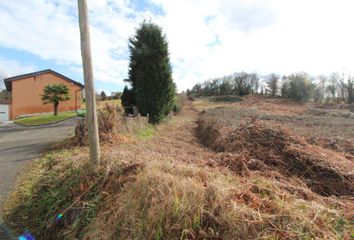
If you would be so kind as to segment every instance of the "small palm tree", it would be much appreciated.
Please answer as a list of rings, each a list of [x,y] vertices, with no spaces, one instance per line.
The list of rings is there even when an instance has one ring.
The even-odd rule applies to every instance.
[[[59,103],[65,101],[70,100],[70,96],[68,87],[66,85],[62,84],[54,84],[52,85],[48,85],[44,87],[43,91],[43,95],[41,95],[43,103],[46,104],[53,104],[54,106],[54,115],[57,115],[58,113],[58,109]]]

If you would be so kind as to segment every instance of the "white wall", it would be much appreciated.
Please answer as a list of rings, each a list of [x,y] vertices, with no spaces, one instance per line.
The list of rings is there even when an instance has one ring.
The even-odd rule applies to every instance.
[[[5,104],[0,104],[0,122],[4,122],[9,121],[9,105]]]

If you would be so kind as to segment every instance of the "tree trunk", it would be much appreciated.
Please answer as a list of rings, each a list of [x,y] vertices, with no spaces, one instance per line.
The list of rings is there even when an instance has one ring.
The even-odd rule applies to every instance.
[[[354,103],[354,82],[349,80],[348,81],[348,88],[347,86],[348,94],[348,100],[349,104]]]
[[[58,109],[59,103],[54,103],[54,114],[55,116],[58,115]]]

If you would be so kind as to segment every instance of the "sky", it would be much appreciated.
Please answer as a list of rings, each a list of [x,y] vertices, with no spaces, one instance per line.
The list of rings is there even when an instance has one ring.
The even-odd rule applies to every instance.
[[[350,0],[135,0],[88,0],[95,87],[97,93],[103,90],[108,93],[122,90],[125,84],[123,80],[127,78],[129,61],[128,38],[134,35],[135,30],[144,19],[149,20],[161,26],[168,39],[171,63],[173,67],[173,78],[180,92],[199,82],[240,71],[255,72],[262,74],[276,73],[283,74],[305,71],[315,75],[326,74],[333,72],[354,72],[354,33],[353,29],[354,17],[354,1]],[[50,68],[79,82],[83,82],[77,7],[77,0],[18,0],[14,1],[0,0],[0,73],[8,77],[16,75]]]

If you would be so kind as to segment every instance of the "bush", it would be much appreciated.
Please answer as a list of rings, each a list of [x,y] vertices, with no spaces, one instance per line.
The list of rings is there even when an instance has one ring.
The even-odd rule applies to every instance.
[[[98,110],[98,128],[100,141],[104,142],[110,140],[112,134],[116,131],[116,127],[119,121],[117,112],[122,112],[122,109],[114,105],[106,104],[103,109]],[[79,121],[75,129],[75,133],[74,140],[75,144],[82,146],[88,145],[88,134],[86,117],[85,117]]]
[[[133,115],[134,113],[134,109],[133,111],[135,104],[136,106],[135,96],[133,90],[134,89],[128,89],[128,88],[126,85],[125,87],[122,94],[121,99],[122,106],[124,107],[125,114],[130,115],[130,114]]]
[[[80,109],[76,111],[77,115],[77,116],[81,117],[85,117],[87,113],[87,110],[85,109]]]

